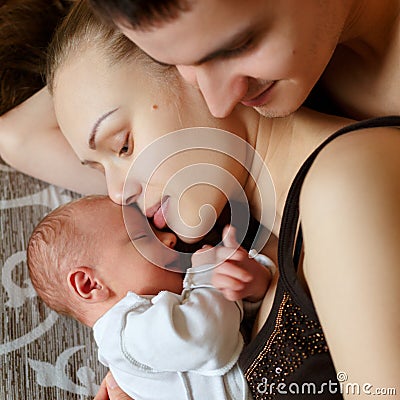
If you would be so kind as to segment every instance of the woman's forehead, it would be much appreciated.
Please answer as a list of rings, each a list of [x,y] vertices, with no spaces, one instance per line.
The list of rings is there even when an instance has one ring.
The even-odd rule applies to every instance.
[[[79,124],[80,129],[90,130],[89,125],[93,124],[105,110],[108,111],[112,105],[122,102],[124,94],[135,82],[127,81],[128,74],[119,73],[116,66],[111,69],[106,67],[105,62],[100,58],[93,58],[85,55],[80,59],[74,59],[59,70],[56,76],[53,98],[55,107],[56,115],[62,128],[71,125]]]

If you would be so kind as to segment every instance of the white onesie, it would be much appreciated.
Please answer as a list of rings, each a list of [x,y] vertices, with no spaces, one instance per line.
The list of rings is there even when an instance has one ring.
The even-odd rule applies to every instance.
[[[220,291],[210,284],[212,267],[189,268],[185,275],[183,292],[179,294],[163,291],[155,296],[140,296],[131,292],[98,320],[93,327],[95,339],[99,349],[99,360],[110,369],[116,381],[123,391],[136,400],[247,400],[252,398],[245,379],[238,365],[237,361],[243,346],[243,339],[239,331],[243,315],[242,301],[233,302],[226,300]]]

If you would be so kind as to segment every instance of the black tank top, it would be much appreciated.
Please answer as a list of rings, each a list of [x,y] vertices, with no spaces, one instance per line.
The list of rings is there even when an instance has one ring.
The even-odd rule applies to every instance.
[[[275,297],[271,311],[264,325],[256,337],[245,347],[240,358],[240,364],[252,393],[254,399],[287,399],[291,398],[308,399],[342,399],[343,381],[345,377],[340,371],[335,371],[323,331],[311,299],[298,280],[297,271],[302,245],[301,225],[299,227],[299,197],[303,182],[313,162],[322,149],[337,137],[347,133],[366,128],[400,126],[400,117],[388,116],[355,123],[339,130],[323,142],[307,159],[298,172],[292,184],[287,197],[282,218],[278,246],[278,261],[280,274]]]

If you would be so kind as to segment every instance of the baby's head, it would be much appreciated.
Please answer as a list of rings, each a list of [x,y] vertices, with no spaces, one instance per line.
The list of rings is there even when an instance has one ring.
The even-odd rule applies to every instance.
[[[157,266],[147,260],[142,254],[156,254],[157,264],[164,266],[178,262],[178,254],[171,250],[175,245],[177,239],[173,233],[159,231],[151,227],[146,219],[136,207],[128,206],[123,213],[129,225],[130,238],[127,232],[121,206],[115,204],[107,196],[92,196],[83,198],[62,206],[52,212],[41,221],[32,233],[27,250],[28,266],[32,282],[39,295],[48,306],[58,312],[69,315],[90,326],[129,291],[142,295],[153,295],[162,290],[168,290],[179,294],[182,289],[182,275]]]

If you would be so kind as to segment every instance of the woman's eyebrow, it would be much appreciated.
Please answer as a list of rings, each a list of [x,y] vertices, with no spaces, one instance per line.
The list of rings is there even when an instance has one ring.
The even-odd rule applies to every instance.
[[[97,120],[93,126],[93,127],[89,136],[88,143],[90,149],[95,150],[96,148],[96,135],[98,131],[98,129],[101,123],[108,117],[119,109],[119,107],[116,108],[104,114]]]

